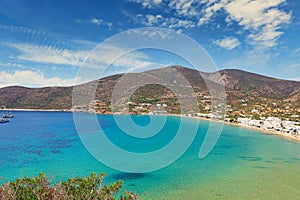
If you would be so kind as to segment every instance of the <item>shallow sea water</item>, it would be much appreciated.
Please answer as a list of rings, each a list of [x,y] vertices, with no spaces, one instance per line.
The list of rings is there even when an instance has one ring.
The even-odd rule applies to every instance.
[[[124,180],[124,188],[136,192],[144,199],[300,199],[300,144],[280,137],[264,134],[248,129],[228,125],[224,125],[221,137],[213,150],[203,159],[198,158],[199,149],[202,143],[210,121],[201,121],[195,140],[188,150],[174,163],[158,171],[147,173],[125,173],[109,168],[97,160],[86,150],[79,137],[74,124],[72,113],[64,112],[19,112],[15,111],[16,118],[5,124],[0,124],[0,176],[4,182],[22,176],[37,176],[39,172],[44,172],[55,180],[67,179],[69,177],[88,175],[92,172],[107,172],[106,182],[116,181],[120,179]],[[125,136],[115,123],[111,115],[99,115],[97,120],[111,141],[130,151],[141,152],[149,152],[160,148],[169,143],[175,135],[180,122],[179,117],[168,117],[166,124],[157,137],[147,140],[141,140]],[[149,122],[149,116],[132,116],[133,120],[138,124],[146,126]],[[82,113],[88,118],[94,116]],[[96,130],[90,130],[92,136]]]

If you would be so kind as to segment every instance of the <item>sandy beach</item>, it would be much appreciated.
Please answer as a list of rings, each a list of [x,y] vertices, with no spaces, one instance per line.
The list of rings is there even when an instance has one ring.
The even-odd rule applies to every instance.
[[[215,122],[218,122],[233,126],[235,126],[249,129],[257,131],[263,134],[265,134],[279,136],[288,140],[291,140],[300,143],[300,136],[296,135],[291,135],[285,134],[281,132],[273,130],[260,128],[256,127],[249,126],[245,126],[241,124],[234,123],[222,121],[220,120],[216,120],[208,118],[192,116],[189,116],[176,114],[174,115],[169,115],[172,116],[184,117],[198,119],[203,120]]]
[[[291,135],[285,134],[281,132],[273,130],[264,129],[256,127],[242,126],[244,125],[231,123],[228,122],[224,122],[227,124],[241,127],[250,129],[258,131],[264,134],[273,135],[279,136],[289,140],[292,140],[300,143],[300,136],[296,135]]]

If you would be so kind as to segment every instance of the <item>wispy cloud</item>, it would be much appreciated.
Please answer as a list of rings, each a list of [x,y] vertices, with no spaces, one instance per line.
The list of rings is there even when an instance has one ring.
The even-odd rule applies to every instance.
[[[213,41],[215,42],[213,43],[223,48],[230,50],[235,48],[241,44],[239,40],[237,38],[233,37],[228,37],[226,38]]]
[[[163,67],[164,65],[153,62],[145,53],[137,50],[134,51],[123,47],[110,45],[103,45],[102,48],[80,50],[62,49],[57,49],[51,46],[43,46],[20,43],[9,43],[8,45],[18,50],[19,54],[13,59],[26,61],[27,65],[6,62],[5,66],[13,68],[19,68],[12,73],[5,71],[0,71],[0,87],[3,87],[13,85],[18,85],[34,87],[49,86],[64,86],[73,85],[76,77],[67,79],[56,76],[49,78],[45,77],[42,71],[34,69],[28,70],[30,65],[56,66],[55,68],[61,67],[59,65],[67,66],[80,67],[81,63],[85,67],[89,67],[93,72],[93,68],[98,69],[94,72],[100,72],[103,70],[104,74],[97,74],[90,77],[86,76],[83,77],[79,76],[76,80],[76,84],[93,80],[98,76],[109,75],[120,73],[136,72]],[[88,41],[87,45],[91,45]],[[128,52],[125,55],[124,52]]]
[[[111,30],[113,27],[113,23],[111,22],[105,21],[105,20],[93,17],[94,18],[87,19],[89,20],[76,19],[76,22],[80,24],[91,24],[97,26],[105,26],[109,28],[107,29]]]
[[[9,31],[15,33],[23,33],[35,35],[37,34],[40,35],[46,35],[46,33],[44,32],[39,31],[29,28],[21,26],[12,26],[4,25],[0,24],[0,29],[7,31]]]
[[[141,14],[138,14],[136,17],[138,18],[140,22],[147,26],[158,26],[166,28],[175,29],[187,29],[196,27],[198,25],[195,22],[187,19],[183,19],[174,17],[165,17],[161,15],[153,15],[149,14],[145,15]]]
[[[20,53],[21,54],[17,56],[17,59],[22,60],[39,63],[48,64],[55,64],[64,65],[79,66],[80,64],[88,53],[88,51],[80,50],[78,51],[61,48],[57,48],[50,46],[37,45],[25,43],[9,43],[8,45],[17,49]]]
[[[22,64],[10,61],[6,62],[1,62],[0,60],[0,67],[3,67],[9,69],[27,70],[36,70],[36,68]]]
[[[145,8],[152,8],[156,7],[163,2],[161,1],[163,0],[128,0],[135,3],[139,3]]]
[[[88,46],[93,48],[86,48],[84,49],[80,48],[80,50],[76,49],[57,48],[50,46],[36,45],[24,43],[9,43],[5,45],[7,45],[14,48],[20,53],[15,56],[10,58],[39,64],[54,65],[63,65],[68,66],[79,67],[83,65],[86,67],[102,69],[109,67],[113,67],[122,68],[126,71],[127,70],[142,68],[155,64],[151,60],[146,54],[140,51],[126,48],[118,46],[108,45],[102,45],[101,48],[94,48],[95,45],[88,44]],[[123,55],[125,51],[127,55]]]

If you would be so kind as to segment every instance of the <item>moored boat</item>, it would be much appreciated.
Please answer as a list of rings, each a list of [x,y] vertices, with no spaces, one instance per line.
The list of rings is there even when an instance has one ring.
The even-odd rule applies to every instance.
[[[14,118],[14,115],[10,113],[7,113],[3,115],[2,118]]]
[[[9,122],[9,120],[4,118],[0,118],[0,123],[5,123]]]

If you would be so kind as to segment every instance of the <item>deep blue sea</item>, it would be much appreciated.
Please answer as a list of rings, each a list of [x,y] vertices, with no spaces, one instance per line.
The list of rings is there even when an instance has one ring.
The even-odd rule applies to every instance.
[[[144,199],[298,199],[300,195],[300,144],[277,136],[267,135],[248,129],[228,125],[224,125],[222,133],[214,149],[204,159],[199,159],[198,154],[210,121],[200,121],[196,136],[192,144],[182,156],[175,162],[164,168],[157,171],[146,173],[125,173],[106,166],[91,155],[81,141],[74,124],[73,114],[68,112],[29,112],[14,111],[15,118],[11,119],[9,123],[0,124],[0,175],[2,182],[12,180],[18,177],[27,176],[37,176],[39,172],[44,172],[56,181],[70,177],[88,175],[92,172],[103,172],[107,173],[106,183],[120,179],[124,180],[124,188],[137,193]],[[103,130],[109,139],[120,147],[138,153],[144,153],[163,148],[175,137],[180,123],[180,117],[168,116],[164,126],[156,136],[145,139],[141,139],[126,136],[115,122],[112,115],[98,115],[97,118]],[[142,126],[146,126],[150,121],[149,116],[132,116],[133,121]],[[86,137],[92,141],[98,130],[86,129],[87,133]],[[100,151],[106,152],[110,155],[109,149],[99,146]],[[183,123],[193,123],[198,119],[186,119]],[[83,113],[81,114],[88,119],[96,115]]]

